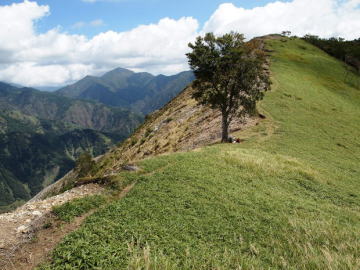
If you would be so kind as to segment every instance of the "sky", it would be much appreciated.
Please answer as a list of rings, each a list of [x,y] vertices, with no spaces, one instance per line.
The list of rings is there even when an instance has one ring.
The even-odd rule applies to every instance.
[[[189,69],[185,55],[189,49],[187,44],[207,32],[213,32],[218,35],[231,31],[237,31],[244,34],[247,38],[289,30],[296,35],[314,34],[323,37],[343,37],[347,39],[360,38],[360,0],[290,0],[286,1],[264,0],[235,0],[231,1],[205,0],[34,0],[0,0],[0,81],[35,87],[58,87],[72,83],[88,75],[99,75],[117,67],[127,68],[137,72],[171,75]]]

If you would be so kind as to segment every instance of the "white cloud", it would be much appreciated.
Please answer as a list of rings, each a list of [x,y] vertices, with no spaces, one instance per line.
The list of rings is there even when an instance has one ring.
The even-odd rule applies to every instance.
[[[24,1],[26,2],[19,4],[14,4],[7,6],[0,6],[0,31],[1,49],[9,49],[13,50],[21,46],[34,36],[34,23],[39,19],[49,14],[49,6],[40,6],[35,2]]]
[[[89,26],[92,27],[96,27],[105,25],[104,21],[101,19],[98,19],[88,22],[81,21],[77,22],[71,26],[73,27],[71,28],[78,29]]]
[[[84,27],[88,24],[86,22],[80,21],[78,22],[77,22],[71,26],[73,27],[71,28],[79,29]]]
[[[92,26],[100,26],[104,25],[104,24],[103,20],[99,19],[97,19],[90,22],[91,27]]]
[[[232,30],[244,33],[246,37],[250,38],[271,33],[279,33],[285,30],[290,30],[295,34],[301,36],[309,33],[325,37],[341,36],[348,39],[358,38],[360,35],[360,10],[359,8],[360,0],[294,0],[291,2],[283,2],[277,1],[264,6],[251,9],[246,9],[237,7],[230,3],[221,4],[205,25],[203,31],[206,32],[212,31],[218,34],[224,33]]]
[[[184,17],[177,20],[165,18],[156,23],[148,25],[141,25],[129,31],[123,32],[110,31],[101,33],[90,39],[82,35],[75,35],[64,32],[59,27],[44,33],[37,33],[36,28],[36,22],[43,17],[50,14],[49,7],[25,0],[24,2],[0,7],[0,81],[7,81],[28,86],[59,85],[72,82],[79,79],[88,74],[96,75],[116,67],[122,67],[131,69],[135,71],[145,71],[157,74],[172,74],[188,69],[186,57],[184,55],[188,50],[187,44],[197,36],[205,32],[212,31],[219,34],[234,30],[243,33],[249,38],[256,36],[287,30],[291,30],[294,34],[303,35],[308,33],[317,34],[324,37],[337,36],[342,36],[349,39],[360,37],[360,12],[359,8],[360,0],[294,0],[290,2],[275,2],[253,9],[245,9],[229,3],[220,5],[202,29],[199,29],[197,20],[190,17]],[[91,22],[78,22],[77,27],[92,26],[98,26],[103,24],[103,20],[95,20]]]
[[[0,6],[0,17],[7,20],[0,19],[0,81],[7,81],[28,86],[59,85],[72,82],[90,74],[98,74],[116,67],[122,67],[140,71],[147,71],[156,74],[160,73],[171,74],[188,69],[184,55],[187,50],[187,43],[193,40],[197,35],[198,23],[194,18],[186,17],[176,20],[165,18],[155,24],[141,25],[127,32],[118,32],[110,31],[101,33],[90,39],[82,35],[73,35],[61,32],[60,28],[53,29],[45,33],[36,33],[35,21],[49,14],[49,7],[39,5],[35,2],[25,1],[23,3],[13,4],[9,6]],[[76,27],[91,26],[98,26],[103,24],[103,20],[95,20],[89,23],[79,22]]]

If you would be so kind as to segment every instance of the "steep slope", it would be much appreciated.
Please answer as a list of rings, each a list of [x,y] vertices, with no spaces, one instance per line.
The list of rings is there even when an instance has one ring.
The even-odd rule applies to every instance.
[[[175,98],[160,110],[148,116],[147,121],[136,130],[132,136],[122,143],[119,147],[112,150],[99,160],[98,166],[106,168],[105,172],[100,170],[97,175],[115,173],[121,170],[123,165],[129,162],[133,162],[148,157],[167,153],[171,153],[181,151],[186,151],[218,142],[221,137],[221,116],[220,112],[212,110],[197,103],[191,96],[193,90],[191,84]],[[258,117],[246,118],[235,118],[230,127],[231,132],[238,131],[256,125],[259,121]],[[112,167],[103,165],[104,164],[112,164]]]
[[[160,108],[173,98],[193,80],[194,76],[190,71],[180,73],[173,76],[163,76],[165,75],[154,76],[148,73],[135,73],[129,70],[121,68],[117,68],[105,74],[101,77],[88,76],[72,85],[63,88],[57,91],[59,95],[97,101],[107,105],[126,107],[145,114],[149,113]]]
[[[29,199],[55,180],[61,177],[74,167],[76,158],[84,151],[88,151],[95,155],[100,155],[111,147],[114,142],[111,138],[97,131],[84,129],[71,131],[61,135],[56,135],[49,133],[41,134],[21,132],[15,132],[0,136],[0,210],[7,210],[9,204],[15,203],[19,201],[25,201]]]
[[[80,229],[66,237],[53,253],[53,260],[41,269],[254,269],[359,269],[360,231],[360,158],[360,92],[344,79],[345,65],[309,44],[297,39],[271,39],[267,41],[268,50],[272,50],[271,65],[273,87],[258,108],[268,117],[252,127],[234,133],[246,141],[240,144],[217,144],[193,151],[151,157],[135,162],[142,169],[137,172],[118,172],[120,165],[145,157],[147,149],[156,153],[150,142],[161,130],[160,124],[172,112],[170,106],[152,116],[137,133],[120,147],[104,156],[98,166],[98,177],[111,177],[121,185],[133,182],[135,186],[125,198],[110,204],[88,218]],[[167,119],[169,134],[184,134],[186,129],[178,131],[183,118],[185,127],[190,120],[179,116],[175,122]],[[207,121],[199,121],[203,113],[195,113],[192,128],[199,128]],[[187,97],[184,91],[183,108],[196,108]],[[181,143],[180,136],[175,135],[174,147]],[[160,144],[160,152],[168,152],[168,146]],[[159,129],[147,130],[155,126]]]
[[[126,138],[141,121],[141,117],[127,110],[118,108],[111,108],[104,105],[61,97],[54,94],[40,92],[34,89],[24,88],[20,89],[0,82],[0,211],[9,209],[8,204],[16,206],[19,201],[25,201],[55,180],[61,177],[74,166],[74,162],[81,152],[88,151],[96,155],[100,155],[110,148],[113,144]]]
[[[104,132],[113,132],[123,136],[127,136],[132,128],[136,126],[141,121],[141,117],[125,109],[108,107],[104,105],[93,102],[73,99],[59,96],[52,93],[42,92],[35,89],[27,88],[18,88],[2,83],[0,86],[0,113],[2,113],[3,118],[7,116],[14,119],[10,114],[24,114],[17,118],[36,118],[47,121],[61,125],[67,130],[71,130],[75,128],[85,128],[92,129]]]
[[[193,90],[190,84],[175,98],[160,110],[155,112],[147,117],[145,123],[138,127],[131,137],[124,141],[117,147],[112,149],[104,155],[97,158],[97,171],[93,178],[94,178],[115,175],[122,170],[124,165],[149,157],[181,151],[185,151],[216,143],[221,139],[221,132],[219,128],[221,124],[221,117],[220,113],[198,104],[191,96]],[[57,193],[65,187],[74,184],[77,180],[77,173],[70,173],[69,177],[64,177],[48,188],[39,193],[36,197],[37,199],[46,198],[50,194]],[[233,132],[245,129],[258,124],[261,119],[257,116],[238,119],[235,118],[229,129]]]

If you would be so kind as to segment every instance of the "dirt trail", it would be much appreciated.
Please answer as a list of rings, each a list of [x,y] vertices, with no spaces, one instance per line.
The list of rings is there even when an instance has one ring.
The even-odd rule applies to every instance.
[[[4,257],[4,264],[0,264],[0,268],[6,270],[28,270],[33,269],[40,264],[49,260],[52,251],[56,246],[66,235],[79,228],[86,217],[93,213],[92,211],[80,217],[75,218],[71,223],[66,223],[58,221],[53,222],[56,218],[50,214],[46,220],[49,225],[51,221],[51,228],[42,228],[35,234],[33,240],[24,243],[6,257]]]
[[[12,212],[0,215],[0,269],[21,269],[19,268],[8,268],[12,263],[14,257],[19,251],[23,245],[27,245],[35,240],[35,233],[41,229],[51,218],[51,210],[53,206],[60,205],[68,201],[90,195],[101,193],[104,189],[98,185],[92,184],[81,186],[65,192],[59,195],[48,198],[44,200],[33,201],[29,202]]]
[[[2,257],[3,261],[0,264],[0,269],[9,270],[28,270],[33,269],[40,264],[50,260],[51,253],[58,243],[59,244],[65,236],[79,228],[86,218],[97,210],[93,210],[88,213],[80,217],[75,218],[71,223],[66,223],[58,220],[49,212],[42,220],[41,227],[38,227],[36,233],[32,234],[33,239],[20,244],[13,250],[7,248],[7,255]],[[133,187],[136,184],[134,183],[125,188],[117,195],[115,199],[120,199],[126,196],[126,195]],[[51,224],[50,228],[44,228],[44,224]],[[98,191],[103,188],[97,187]],[[95,187],[97,185],[91,185]]]

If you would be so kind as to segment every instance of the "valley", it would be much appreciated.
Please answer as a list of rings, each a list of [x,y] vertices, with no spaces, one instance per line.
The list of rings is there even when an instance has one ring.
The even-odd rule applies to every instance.
[[[85,78],[66,90],[61,90],[56,93],[45,92],[30,88],[18,87],[4,83],[0,83],[0,213],[14,208],[25,202],[47,186],[63,176],[74,167],[75,161],[81,153],[88,152],[94,157],[104,153],[116,144],[126,139],[143,120],[143,115],[159,108],[185,87],[193,78],[192,74],[188,72],[171,77],[146,75],[149,80],[142,81],[144,74],[138,74],[120,68],[105,74],[102,78],[109,87],[128,87],[122,91],[128,100],[132,100],[136,103],[124,103],[122,97],[111,96],[110,100],[117,102],[106,105],[96,101],[101,101],[85,95],[79,94],[75,88],[85,83],[93,93],[100,97],[105,97],[107,91],[92,82],[86,83],[90,77]],[[86,87],[82,90],[87,91]]]

